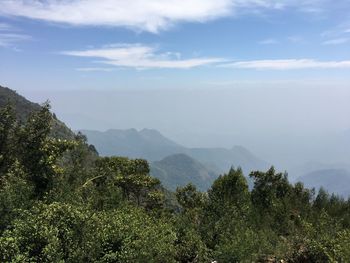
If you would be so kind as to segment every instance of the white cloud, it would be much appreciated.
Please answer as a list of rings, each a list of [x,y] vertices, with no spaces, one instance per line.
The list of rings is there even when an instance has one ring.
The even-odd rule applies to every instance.
[[[129,27],[154,32],[166,28],[174,22],[189,21],[194,21],[199,22],[208,20],[227,15],[231,12],[232,0],[133,0],[129,1],[121,0],[74,0],[66,1],[46,0],[42,1],[36,0],[2,0],[0,13],[12,16],[20,16],[24,17],[74,25],[120,26]]]
[[[231,15],[235,15],[251,11],[254,12],[266,9],[282,9],[289,6],[298,9],[306,11],[319,7],[321,0],[311,0],[301,3],[297,0],[286,0],[282,1],[278,0],[132,0],[128,1],[122,0],[66,0],[62,1],[54,0],[1,0],[1,4],[0,15],[11,16],[17,16],[73,25],[90,26],[119,26],[132,28],[145,31],[157,32],[179,22],[203,22],[214,19]]]
[[[140,69],[159,68],[171,68],[186,69],[201,66],[222,62],[225,60],[218,58],[202,58],[180,59],[178,53],[159,53],[156,48],[138,44],[131,45],[127,44],[119,44],[117,45],[112,45],[97,49],[91,49],[80,51],[66,51],[61,54],[73,56],[96,58],[102,59],[101,63],[107,64],[119,67],[128,67]]]
[[[350,68],[350,61],[321,61],[310,59],[287,59],[283,60],[263,60],[241,61],[220,65],[223,67],[235,68],[240,69],[248,69],[269,70],[278,70],[313,69],[333,69],[346,68]]]
[[[13,47],[13,45],[19,42],[26,41],[32,39],[30,36],[22,34],[8,33],[0,33],[0,47]]]
[[[349,38],[337,38],[335,39],[331,39],[323,42],[322,44],[325,45],[336,45],[348,43],[350,40]]]

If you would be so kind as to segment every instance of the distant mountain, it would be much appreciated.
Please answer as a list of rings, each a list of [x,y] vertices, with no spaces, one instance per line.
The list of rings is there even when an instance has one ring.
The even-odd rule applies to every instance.
[[[36,103],[31,102],[22,96],[15,91],[5,87],[0,86],[0,109],[10,103],[14,106],[17,116],[22,122],[26,120],[32,112],[40,110],[40,105]],[[74,134],[64,123],[57,119],[54,114],[54,121],[52,129],[52,136],[59,138],[70,139],[74,138]]]
[[[270,164],[260,159],[253,154],[245,148],[241,146],[235,146],[231,149],[219,148],[196,148],[188,149],[187,153],[194,158],[198,160],[204,164],[221,173],[226,172],[230,169],[231,166],[238,167],[239,165],[247,176],[251,171],[256,170],[265,170],[269,168]]]
[[[182,186],[191,183],[195,184],[200,190],[205,191],[209,188],[213,181],[217,178],[218,174],[212,171],[202,164],[196,160],[187,155],[183,154],[175,154],[165,158],[160,161],[158,161],[151,163],[151,175],[160,179],[164,186],[171,190],[175,190],[177,186]]]
[[[312,161],[310,162],[306,162],[301,165],[290,168],[288,171],[289,178],[293,181],[294,181],[307,174],[311,173],[315,171],[324,170],[349,170],[350,172],[350,164],[348,163],[336,162],[338,163],[325,163]]]
[[[131,158],[143,158],[152,161],[160,160],[170,155],[181,153],[185,154],[197,160],[218,174],[228,171],[231,166],[241,166],[243,170],[246,174],[253,170],[267,169],[270,165],[254,155],[242,146],[236,146],[231,149],[219,148],[187,148],[165,137],[158,131],[151,129],[144,129],[138,132],[136,129],[120,130],[113,129],[104,132],[85,130],[80,131],[87,136],[89,143],[93,144],[101,155],[108,156],[116,155],[123,156],[127,156]]]
[[[185,148],[165,137],[157,131],[152,129],[145,129],[138,131],[135,129],[120,130],[116,129],[111,129],[104,132],[87,130],[81,130],[82,133],[86,135],[90,143],[95,145],[100,154],[104,156],[110,156],[114,155],[125,156],[132,158],[144,158],[150,161],[159,160],[167,156],[172,154],[184,152]]]
[[[350,171],[343,169],[326,169],[322,170],[318,170],[311,172],[299,177],[297,181],[303,182],[305,186],[309,188],[313,188],[314,187],[317,191],[321,186],[325,189],[330,193],[335,193],[344,197],[345,198],[350,197]]]
[[[167,188],[174,189],[178,186],[193,182],[200,190],[206,190],[217,176],[228,171],[232,166],[236,167],[240,166],[243,170],[246,176],[253,170],[266,170],[270,165],[266,162],[258,158],[242,146],[236,146],[231,149],[219,148],[187,148],[165,137],[158,131],[151,129],[145,129],[138,131],[135,129],[122,130],[112,129],[104,132],[85,130],[80,131],[86,135],[90,143],[94,145],[99,153],[104,156],[126,156],[130,158],[142,158],[148,160],[151,164],[151,173],[162,181]]]

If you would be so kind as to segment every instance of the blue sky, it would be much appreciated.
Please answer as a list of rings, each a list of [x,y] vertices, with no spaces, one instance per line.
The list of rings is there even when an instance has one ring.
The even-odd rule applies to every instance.
[[[284,1],[268,0],[135,0],[131,1],[113,0],[69,0],[65,1],[43,0],[0,0],[0,77],[3,84],[19,89],[30,87],[45,89],[55,89],[152,88],[190,87],[197,88],[239,85],[258,86],[264,83],[278,85],[298,82],[299,85],[349,85],[350,74],[350,1],[310,0],[306,1],[288,0]]]

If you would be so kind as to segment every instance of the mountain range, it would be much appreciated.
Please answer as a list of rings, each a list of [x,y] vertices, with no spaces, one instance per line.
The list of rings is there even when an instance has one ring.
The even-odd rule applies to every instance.
[[[235,146],[231,149],[219,148],[189,148],[181,145],[163,136],[159,131],[152,129],[144,129],[139,131],[135,129],[121,130],[113,129],[105,132],[86,130],[82,130],[89,140],[97,149],[102,156],[118,155],[133,158],[143,158],[149,160],[152,175],[159,178],[167,188],[174,190],[178,186],[191,182],[197,185],[199,189],[206,190],[212,182],[218,175],[228,171],[231,166],[241,166],[246,175],[253,170],[266,170],[271,164],[259,158],[242,146]],[[348,145],[350,148],[350,129],[342,138],[332,144],[337,144],[341,143],[347,150],[339,153],[342,158],[339,163],[328,165],[317,163],[309,163],[296,169],[295,174],[303,174],[295,181],[301,181],[308,187],[318,189],[322,186],[331,193],[336,193],[348,198],[350,194],[350,169],[348,160]],[[13,106],[19,119],[24,122],[32,112],[40,109],[40,105],[29,101],[18,93],[8,88],[0,86],[0,109],[10,102]],[[55,115],[52,132],[52,136],[59,138],[72,139],[76,135],[63,122],[57,119]]]
[[[316,170],[308,173],[298,178],[298,181],[303,182],[307,188],[315,188],[315,190],[319,190],[322,187],[330,193],[336,193],[341,196],[345,198],[350,197],[350,171],[343,169],[325,169],[321,170]]]
[[[106,156],[116,155],[127,156],[131,158],[144,158],[151,162],[160,160],[170,155],[182,153],[187,155],[197,160],[214,171],[220,173],[228,171],[231,166],[241,166],[245,172],[249,172],[253,170],[265,169],[269,167],[268,163],[260,159],[243,147],[241,146],[236,146],[230,149],[220,148],[190,148],[183,146],[164,136],[158,131],[153,129],[143,129],[139,131],[135,129],[119,130],[121,129],[112,129],[104,132],[87,130],[80,130],[97,149],[101,155]]]

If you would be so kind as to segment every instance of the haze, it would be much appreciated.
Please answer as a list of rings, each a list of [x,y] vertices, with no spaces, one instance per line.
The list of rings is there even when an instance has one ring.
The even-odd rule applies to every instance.
[[[194,147],[221,147],[230,148],[234,145],[243,145],[263,159],[283,170],[291,170],[306,163],[313,162],[340,167],[348,165],[348,153],[350,121],[350,55],[349,51],[350,37],[349,1],[293,1],[243,1],[225,0],[187,1],[180,4],[175,1],[140,1],[134,6],[125,5],[122,1],[15,1],[7,0],[1,2],[0,19],[0,74],[1,84],[16,90],[34,102],[51,101],[53,111],[73,130],[85,129],[104,130],[108,129],[149,128],[157,129],[166,136],[183,145]]]

